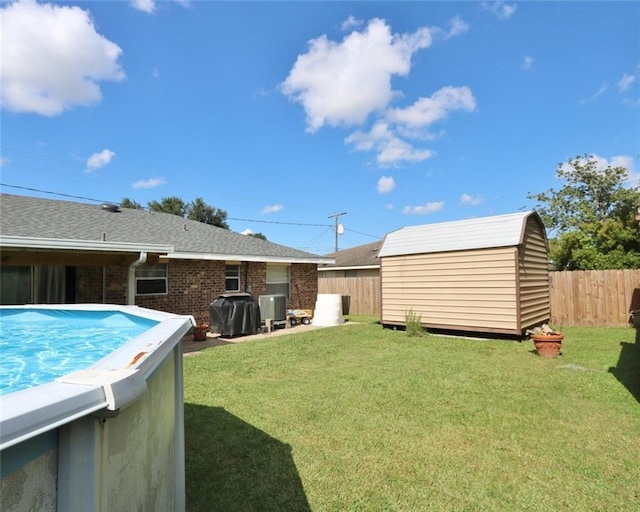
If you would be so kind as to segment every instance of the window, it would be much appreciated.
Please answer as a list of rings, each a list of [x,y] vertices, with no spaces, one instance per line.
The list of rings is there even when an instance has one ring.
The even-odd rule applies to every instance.
[[[266,270],[266,294],[268,295],[281,294],[286,296],[288,301],[290,297],[290,267],[282,265],[269,265],[268,263]]]
[[[65,303],[66,295],[66,268],[62,266],[53,266],[36,265],[32,266],[0,266],[0,303],[4,305],[25,304],[52,304]]]
[[[225,291],[240,291],[240,274],[239,265],[226,265],[225,278]]]
[[[3,266],[0,266],[0,303],[4,305],[27,304],[32,302],[32,267],[28,266]]]
[[[167,294],[168,284],[168,269],[167,264],[157,264],[138,267],[136,269],[136,295],[160,295]]]

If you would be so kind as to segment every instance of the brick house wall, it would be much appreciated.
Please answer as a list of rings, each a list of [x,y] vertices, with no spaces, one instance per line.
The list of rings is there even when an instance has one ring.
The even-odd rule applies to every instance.
[[[288,305],[288,309],[314,309],[318,291],[318,277],[317,264],[292,264],[290,271],[290,299]]]
[[[240,287],[242,291],[249,293],[256,299],[261,295],[266,294],[266,263],[262,262],[243,262],[240,267],[240,271],[241,283]]]
[[[197,322],[209,322],[209,306],[212,301],[225,292],[225,269],[226,265],[225,261],[171,260],[168,265],[168,293],[164,295],[136,296],[135,302],[137,306],[178,314],[193,315]],[[78,267],[76,275],[76,302],[81,303],[102,303],[104,298],[104,303],[125,304],[128,269],[124,267],[106,267],[103,274],[103,267]],[[316,264],[292,264],[290,272],[290,299],[287,306],[290,309],[314,309],[317,296],[318,284]],[[259,296],[266,293],[266,262],[241,262],[240,267],[240,291],[250,293],[257,300]],[[103,281],[105,285],[103,298]]]
[[[107,302],[103,296],[103,267],[95,267],[77,267],[76,272],[75,293],[76,303],[98,303]]]

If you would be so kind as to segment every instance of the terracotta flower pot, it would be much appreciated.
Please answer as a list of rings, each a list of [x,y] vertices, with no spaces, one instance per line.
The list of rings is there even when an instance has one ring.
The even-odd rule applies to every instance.
[[[534,344],[538,355],[548,358],[554,358],[559,355],[564,336],[559,333],[553,333],[549,334],[531,334],[530,337]]]
[[[206,324],[202,324],[193,327],[193,340],[196,341],[205,341],[206,339],[206,335],[208,331],[209,327],[210,326]]]

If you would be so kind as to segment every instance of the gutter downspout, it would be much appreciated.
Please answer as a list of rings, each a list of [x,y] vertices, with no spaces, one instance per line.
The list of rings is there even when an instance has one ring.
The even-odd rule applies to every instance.
[[[135,272],[136,268],[146,263],[147,259],[147,252],[141,252],[139,258],[130,265],[128,270],[127,291],[127,298],[126,305],[135,305]]]

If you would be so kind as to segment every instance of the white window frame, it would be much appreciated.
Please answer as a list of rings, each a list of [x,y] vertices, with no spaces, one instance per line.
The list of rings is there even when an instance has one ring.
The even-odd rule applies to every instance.
[[[227,263],[225,267],[225,291],[232,292],[239,292],[241,284],[240,279],[240,264],[235,264]],[[228,288],[227,283],[232,280],[237,281],[237,289]],[[235,275],[232,274],[235,273]]]
[[[168,263],[159,263],[154,265],[144,265],[136,268],[135,284],[136,296],[159,296],[168,295]],[[139,293],[139,283],[143,281],[155,281],[164,282],[164,291],[145,293],[147,292]],[[146,274],[150,274],[156,272],[160,274],[163,269],[162,275],[145,275]]]
[[[284,294],[288,300],[290,299],[291,279],[290,265],[285,265],[267,264],[266,269],[266,295],[280,294]],[[286,285],[286,290],[283,290],[284,286],[282,285]]]

